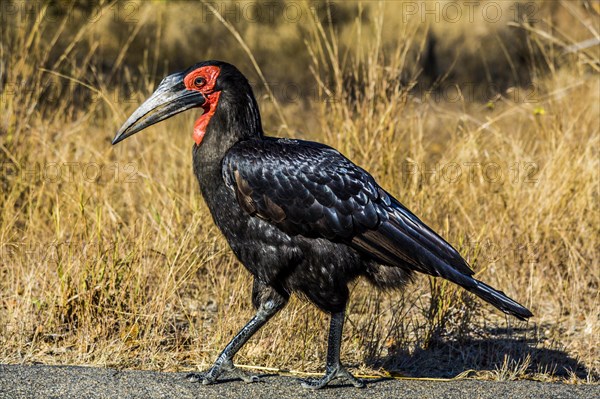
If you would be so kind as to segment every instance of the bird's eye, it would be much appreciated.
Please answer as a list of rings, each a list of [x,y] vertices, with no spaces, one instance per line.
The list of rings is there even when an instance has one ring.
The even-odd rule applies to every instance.
[[[196,77],[194,81],[195,86],[199,87],[205,84],[206,81],[205,78],[201,77]]]

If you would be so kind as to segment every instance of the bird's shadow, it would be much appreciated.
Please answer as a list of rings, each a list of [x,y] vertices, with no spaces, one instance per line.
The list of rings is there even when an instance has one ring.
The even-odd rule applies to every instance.
[[[597,381],[600,377],[556,345],[542,345],[538,339],[531,338],[534,327],[518,329],[512,328],[510,330],[497,328],[486,331],[485,338],[435,339],[425,348],[418,348],[411,350],[404,348],[389,349],[385,356],[373,357],[367,360],[368,365],[375,368],[382,368],[392,373],[407,377],[422,378],[453,378],[460,375],[467,376],[472,372],[492,372],[499,378],[510,379],[524,373],[529,375],[537,374],[564,379],[575,377],[579,379]]]

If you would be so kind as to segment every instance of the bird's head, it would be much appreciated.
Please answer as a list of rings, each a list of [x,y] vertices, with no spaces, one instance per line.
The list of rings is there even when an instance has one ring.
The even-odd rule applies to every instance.
[[[252,106],[257,107],[248,81],[235,66],[222,61],[205,61],[195,65],[182,72],[172,74],[164,78],[155,91],[127,120],[119,130],[112,142],[113,145],[138,132],[152,125],[189,109],[199,107],[203,109],[203,113],[194,125],[193,137],[196,144],[200,144],[205,134],[209,122],[216,111],[223,94],[231,94],[239,101],[250,101]],[[244,92],[250,93],[248,97]],[[260,119],[258,128],[260,131]]]

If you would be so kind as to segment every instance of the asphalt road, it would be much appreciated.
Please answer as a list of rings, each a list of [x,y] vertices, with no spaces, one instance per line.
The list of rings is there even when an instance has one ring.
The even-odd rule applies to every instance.
[[[111,369],[72,366],[16,365],[0,365],[0,399],[15,399],[30,398],[35,399],[65,398],[81,399],[102,398],[119,399],[216,398],[284,399],[309,398],[377,399],[384,398],[491,398],[495,399],[504,398],[518,399],[531,398],[578,398],[591,399],[600,398],[600,385],[571,385],[544,383],[529,381],[503,382],[464,380],[447,382],[403,380],[381,380],[369,381],[367,387],[363,389],[346,386],[333,385],[320,391],[312,391],[301,388],[295,378],[271,375],[265,375],[259,383],[247,384],[240,381],[229,381],[209,386],[205,386],[188,382],[185,377],[187,373],[171,373],[144,371],[123,371]]]

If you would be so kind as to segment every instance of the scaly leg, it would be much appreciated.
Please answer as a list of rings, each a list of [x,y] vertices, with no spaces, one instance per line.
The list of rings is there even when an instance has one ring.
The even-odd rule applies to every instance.
[[[332,314],[328,339],[328,347],[326,363],[326,371],[324,377],[317,379],[311,379],[301,380],[303,388],[317,389],[322,388],[335,378],[345,378],[356,387],[365,387],[364,382],[354,377],[340,362],[340,351],[345,311]]]
[[[238,333],[229,343],[221,353],[211,368],[204,373],[192,373],[186,377],[192,382],[200,382],[205,385],[214,383],[221,374],[228,371],[245,382],[257,382],[260,378],[255,375],[249,375],[237,368],[233,364],[233,357],[252,336],[257,331],[282,308],[287,302],[288,298],[279,294],[273,289],[255,280],[253,291],[253,301],[257,309],[257,313]]]

